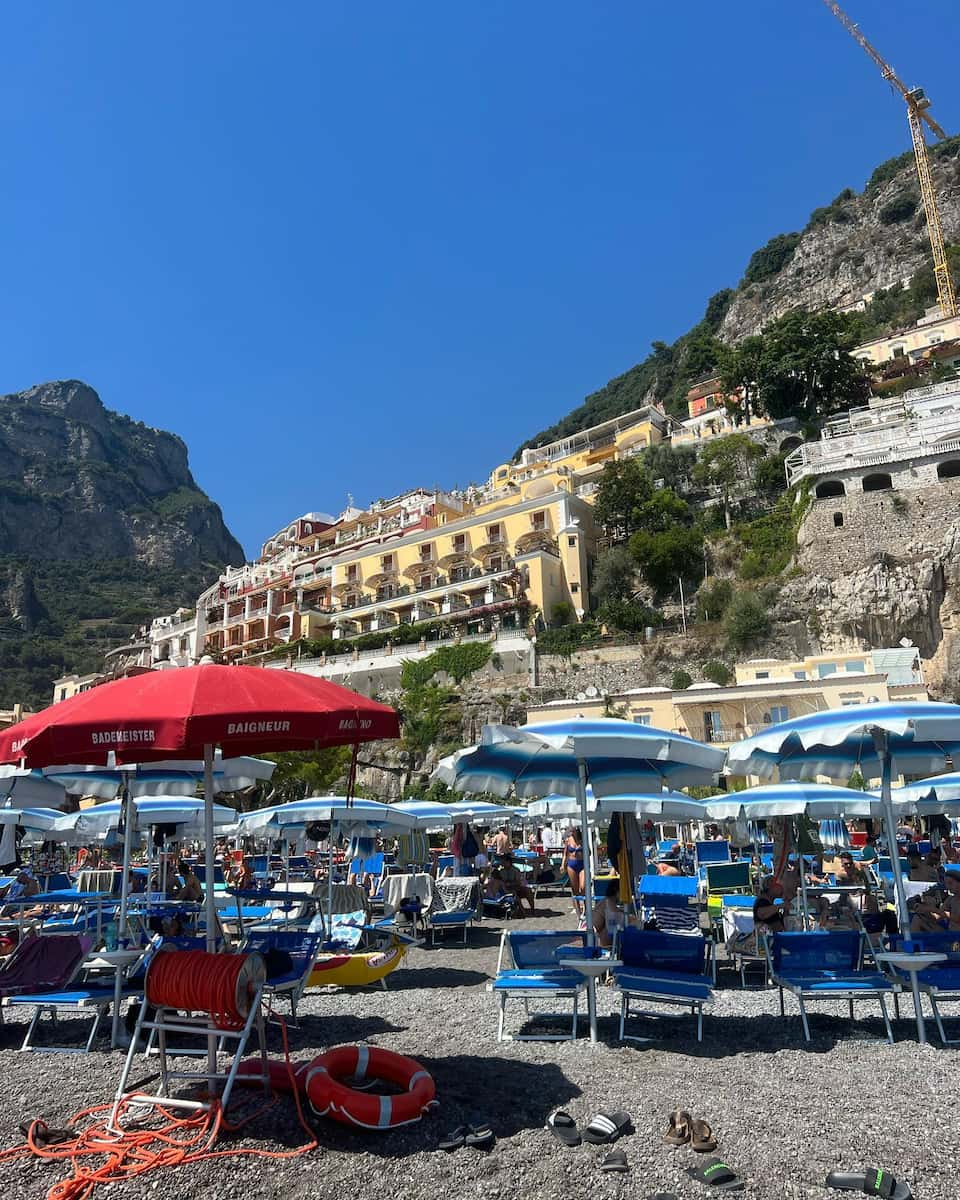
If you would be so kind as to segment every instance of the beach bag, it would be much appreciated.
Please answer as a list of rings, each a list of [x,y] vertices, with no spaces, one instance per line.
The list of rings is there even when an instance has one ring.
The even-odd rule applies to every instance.
[[[275,947],[271,947],[262,953],[266,974],[267,981],[286,975],[293,971],[293,961],[290,953]]]
[[[459,857],[466,859],[474,859],[480,852],[480,847],[474,834],[472,829],[468,829],[463,839]]]

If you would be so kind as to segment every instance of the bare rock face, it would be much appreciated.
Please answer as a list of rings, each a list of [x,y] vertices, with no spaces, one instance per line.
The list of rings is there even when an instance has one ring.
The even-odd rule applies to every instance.
[[[960,485],[951,479],[939,485],[906,493],[863,494],[814,502],[798,533],[797,575],[783,585],[775,615],[778,620],[803,621],[821,651],[898,645],[906,637],[918,648],[931,694],[952,700],[957,694],[960,666]]]
[[[243,562],[243,551],[226,527],[219,509],[197,486],[189,470],[186,447],[181,439],[106,410],[94,389],[76,380],[44,384],[0,399],[0,555],[46,559],[99,559],[132,558],[152,566],[168,568]]]
[[[888,179],[870,184],[861,195],[850,193],[814,215],[785,265],[765,278],[741,283],[719,329],[720,338],[735,343],[795,308],[819,310],[857,303],[864,294],[899,285],[930,264],[930,248],[912,153],[898,171]],[[960,148],[953,146],[954,139],[932,154],[931,166],[947,243],[960,241]]]

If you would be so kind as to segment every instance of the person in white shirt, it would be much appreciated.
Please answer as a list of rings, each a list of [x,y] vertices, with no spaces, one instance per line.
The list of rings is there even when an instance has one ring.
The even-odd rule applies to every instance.
[[[545,824],[542,829],[541,840],[544,850],[548,854],[554,851],[561,850],[562,842],[558,832],[549,824]]]

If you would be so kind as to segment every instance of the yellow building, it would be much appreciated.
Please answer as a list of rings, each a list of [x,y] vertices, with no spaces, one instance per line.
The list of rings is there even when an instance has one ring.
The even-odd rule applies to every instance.
[[[273,557],[229,573],[199,601],[204,648],[231,659],[248,656],[298,638],[348,638],[404,625],[445,619],[471,629],[494,624],[525,626],[535,610],[549,621],[561,610],[581,618],[588,607],[588,563],[593,553],[594,531],[591,505],[572,491],[564,478],[549,486],[484,497],[472,505],[447,494],[416,492],[365,511],[349,510],[344,521],[307,533],[297,521],[280,540],[271,538]]]
[[[638,723],[676,732],[713,744],[726,745],[753,735],[771,725],[821,710],[874,702],[924,700],[928,699],[916,650],[897,648],[827,656],[814,656],[798,661],[756,660],[735,666],[735,683],[725,687],[710,683],[699,683],[678,692],[665,687],[640,688],[593,699],[555,701],[527,709],[527,723],[615,715]]]
[[[889,336],[875,339],[858,346],[851,351],[852,356],[869,368],[879,366],[900,359],[913,364],[923,359],[929,359],[955,366],[960,365],[960,316],[944,318],[939,315],[939,306],[935,306],[914,326],[909,327]]]
[[[545,477],[552,476],[554,484],[568,481],[570,490],[585,489],[578,494],[589,496],[593,494],[596,478],[606,463],[631,457],[668,438],[669,419],[659,405],[648,405],[550,443],[522,451],[518,462],[500,464],[490,475],[487,493],[493,499],[510,492],[529,494],[528,488],[547,488],[552,486]]]
[[[549,623],[561,614],[581,619],[589,610],[588,578],[595,540],[592,506],[599,474],[607,462],[629,458],[668,436],[668,418],[657,405],[648,405],[556,442],[523,451],[518,462],[497,466],[486,485],[457,492],[416,489],[360,509],[351,504],[337,517],[320,512],[305,513],[265,541],[258,562],[227,570],[197,601],[196,645],[230,660],[252,657],[299,638],[340,640],[426,622],[449,621],[470,630],[500,625],[524,627],[538,613]]]

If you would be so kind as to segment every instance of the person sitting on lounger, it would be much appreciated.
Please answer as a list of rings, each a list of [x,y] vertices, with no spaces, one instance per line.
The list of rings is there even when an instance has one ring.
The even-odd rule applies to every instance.
[[[855,861],[851,853],[846,851],[839,855],[838,866],[834,873],[837,884],[843,886],[867,886],[867,878],[865,872]]]
[[[759,932],[772,933],[783,932],[786,927],[786,903],[777,904],[776,900],[785,900],[785,889],[783,883],[772,876],[766,876],[761,885],[761,890],[754,903],[753,912],[755,927]]]
[[[619,903],[619,878],[608,881],[605,888],[603,901],[593,911],[593,923],[599,945],[607,949],[612,946],[615,933],[618,929],[622,929],[624,921],[624,915]]]
[[[909,901],[908,906],[912,915],[910,927],[912,932],[960,932],[960,874],[947,871],[943,887],[935,886]]]
[[[930,862],[923,860],[918,852],[911,850],[908,854],[909,872],[908,879],[912,882],[928,882],[936,884],[940,882],[940,875],[937,867]]]
[[[513,862],[512,854],[506,854],[503,859],[499,871],[499,877],[506,891],[514,896],[522,910],[523,902],[527,902],[529,915],[535,915],[535,907],[534,894],[526,883],[524,877]]]
[[[204,895],[201,883],[190,865],[182,860],[179,865],[179,872],[184,881],[182,886],[176,889],[173,898],[179,901],[198,903],[203,901]]]

